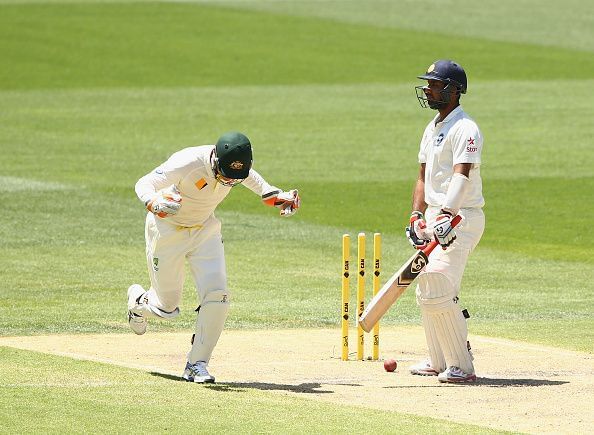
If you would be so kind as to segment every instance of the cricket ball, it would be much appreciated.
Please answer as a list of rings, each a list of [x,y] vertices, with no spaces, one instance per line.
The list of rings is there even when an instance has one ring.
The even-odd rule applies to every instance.
[[[394,372],[397,367],[397,361],[393,359],[388,359],[384,361],[384,369],[388,372]]]

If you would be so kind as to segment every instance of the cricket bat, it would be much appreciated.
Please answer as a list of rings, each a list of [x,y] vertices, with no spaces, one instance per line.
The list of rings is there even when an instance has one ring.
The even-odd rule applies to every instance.
[[[436,239],[429,243],[425,249],[418,251],[410,257],[407,261],[384,285],[377,294],[372,299],[358,320],[359,324],[365,332],[369,332],[374,326],[388,310],[400,297],[406,289],[416,278],[426,265],[430,254],[439,244]],[[451,222],[452,227],[455,227],[463,218],[458,214]]]

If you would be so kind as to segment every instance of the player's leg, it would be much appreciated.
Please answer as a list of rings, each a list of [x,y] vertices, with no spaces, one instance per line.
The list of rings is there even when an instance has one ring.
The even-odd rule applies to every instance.
[[[465,319],[457,303],[456,292],[448,278],[444,274],[437,272],[426,272],[420,276],[417,294],[417,300],[421,309],[430,355],[433,361],[435,352],[441,349],[443,358],[440,362],[443,365],[433,367],[442,373],[454,367],[458,368],[467,375],[464,380],[469,381],[475,379],[472,357],[467,347],[467,338],[468,332]]]
[[[187,244],[182,235],[177,231],[175,226],[159,220],[152,214],[147,214],[145,231],[147,263],[151,285],[147,292],[139,284],[134,284],[128,288],[128,313],[129,323],[134,332],[140,335],[146,331],[147,317],[155,317],[170,319],[176,317],[179,313],[179,305],[182,293],[184,278],[184,261]]]
[[[426,334],[431,357],[434,358],[430,347],[434,347],[434,353],[441,348],[445,361],[445,370],[440,370],[439,381],[454,382],[471,381],[475,379],[473,362],[473,358],[467,346],[467,339],[468,333],[466,321],[458,304],[458,296],[463,273],[470,253],[480,239],[484,228],[484,216],[481,210],[463,210],[464,220],[457,229],[458,237],[455,243],[445,251],[438,249],[431,254],[429,263],[424,273],[419,276],[419,283],[417,289],[417,301],[421,309]]]
[[[195,281],[199,303],[194,336],[192,342],[192,346],[188,354],[186,370],[183,375],[184,379],[195,382],[214,382],[214,377],[209,374],[206,368],[223,329],[228,314],[230,301],[230,293],[227,288],[227,282],[224,252],[220,223],[216,218],[212,217],[206,222],[199,235],[199,241],[197,249],[188,255],[189,264]]]

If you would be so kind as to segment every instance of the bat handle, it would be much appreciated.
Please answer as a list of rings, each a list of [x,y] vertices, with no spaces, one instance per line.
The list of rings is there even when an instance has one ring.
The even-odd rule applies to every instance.
[[[427,246],[426,248],[422,250],[428,257],[431,252],[432,252],[439,243],[437,240],[432,240]],[[452,228],[456,226],[460,223],[462,219],[462,215],[457,215],[452,219],[451,224]]]

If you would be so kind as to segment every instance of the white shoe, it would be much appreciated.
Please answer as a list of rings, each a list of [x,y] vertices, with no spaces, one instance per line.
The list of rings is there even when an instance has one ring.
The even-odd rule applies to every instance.
[[[439,374],[438,371],[431,366],[429,361],[423,361],[414,365],[409,368],[410,373],[414,375],[427,376],[436,376]]]
[[[142,335],[146,332],[147,326],[147,320],[143,315],[133,311],[139,304],[139,299],[145,294],[145,290],[141,286],[137,284],[132,284],[128,289],[127,296],[128,294],[128,321],[130,326],[134,333],[138,335]]]
[[[208,365],[202,361],[198,361],[193,364],[187,362],[182,378],[188,382],[201,383],[215,383],[215,376],[210,375],[206,367]]]
[[[438,375],[438,381],[446,383],[461,383],[472,382],[476,381],[476,376],[474,373],[470,374],[465,372],[459,368],[454,366],[451,366],[443,372]]]

